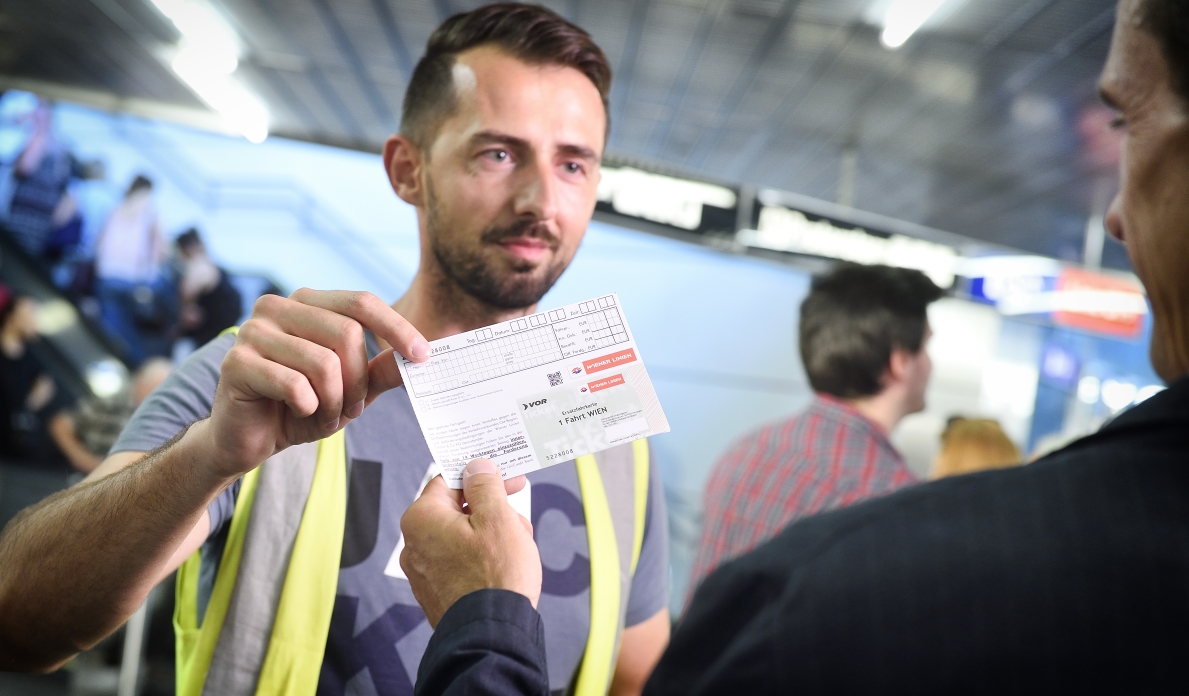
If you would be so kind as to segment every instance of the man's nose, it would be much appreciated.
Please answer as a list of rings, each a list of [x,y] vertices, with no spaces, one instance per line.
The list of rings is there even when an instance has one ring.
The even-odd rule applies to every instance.
[[[1108,208],[1104,221],[1108,233],[1117,240],[1121,242],[1125,242],[1125,234],[1122,211],[1122,192],[1118,192]]]
[[[515,202],[515,214],[520,215],[531,215],[538,220],[551,220],[557,215],[557,188],[553,173],[553,167],[551,162],[536,161],[533,165],[523,170],[523,178]]]

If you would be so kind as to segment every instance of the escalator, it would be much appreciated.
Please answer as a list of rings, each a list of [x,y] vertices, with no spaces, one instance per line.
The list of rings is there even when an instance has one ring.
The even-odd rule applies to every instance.
[[[29,348],[59,385],[77,399],[93,395],[103,397],[112,396],[127,386],[129,369],[120,352],[93,320],[85,315],[52,281],[47,270],[16,244],[6,230],[0,229],[0,279],[13,293],[33,297],[40,305],[38,324],[42,339]]]

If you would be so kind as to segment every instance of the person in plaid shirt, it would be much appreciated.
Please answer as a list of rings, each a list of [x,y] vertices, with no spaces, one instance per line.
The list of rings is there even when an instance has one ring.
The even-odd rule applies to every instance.
[[[715,567],[758,546],[797,519],[890,492],[917,481],[887,437],[902,417],[925,409],[925,393],[932,367],[925,347],[930,335],[926,311],[929,304],[941,297],[942,291],[919,271],[879,266],[842,265],[815,280],[801,310],[799,345],[808,379],[817,394],[806,410],[795,416],[763,427],[737,441],[718,462],[707,485],[704,500],[704,531],[692,575],[691,592]]]

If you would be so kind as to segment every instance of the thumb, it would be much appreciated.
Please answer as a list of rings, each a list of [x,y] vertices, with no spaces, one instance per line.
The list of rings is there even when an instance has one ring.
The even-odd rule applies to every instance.
[[[463,473],[463,490],[464,498],[471,509],[472,515],[499,510],[501,506],[507,506],[507,495],[502,477],[497,467],[492,461],[485,459],[476,459],[469,463]]]
[[[369,405],[381,394],[391,389],[402,385],[403,381],[396,362],[398,358],[393,349],[389,348],[382,352],[368,363],[368,390],[364,404]]]

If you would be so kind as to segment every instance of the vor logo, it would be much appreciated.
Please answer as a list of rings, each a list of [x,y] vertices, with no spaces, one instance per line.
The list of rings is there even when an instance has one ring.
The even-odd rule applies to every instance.
[[[581,366],[577,366],[573,368],[572,367],[571,373],[575,375],[578,375],[582,373],[582,368]]]
[[[546,404],[548,399],[539,399],[541,400],[534,401],[529,403],[523,404],[524,409],[527,410],[533,407]]]

